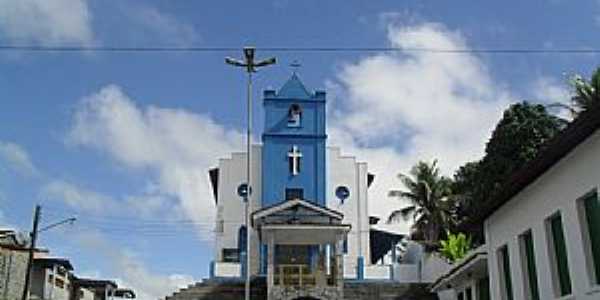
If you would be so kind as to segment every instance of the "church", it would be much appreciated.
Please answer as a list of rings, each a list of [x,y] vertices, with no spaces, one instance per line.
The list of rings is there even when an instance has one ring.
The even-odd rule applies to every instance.
[[[243,194],[246,189],[246,153],[232,153],[230,158],[219,159],[218,167],[209,171],[217,210],[215,231],[214,260],[210,268],[210,278],[239,278],[244,276],[247,267],[252,277],[266,277],[269,299],[295,299],[301,297],[315,297],[331,299],[343,299],[344,278],[364,279],[366,270],[371,268],[402,236],[391,234],[380,234],[388,247],[372,249],[372,224],[378,219],[369,216],[368,190],[375,177],[369,173],[366,163],[357,161],[355,157],[342,155],[339,148],[328,147],[326,128],[326,93],[322,91],[309,91],[295,72],[279,91],[267,90],[263,92],[264,126],[261,144],[252,145],[251,160],[250,227],[245,227],[245,204]],[[248,229],[250,233],[250,251],[246,254]]]

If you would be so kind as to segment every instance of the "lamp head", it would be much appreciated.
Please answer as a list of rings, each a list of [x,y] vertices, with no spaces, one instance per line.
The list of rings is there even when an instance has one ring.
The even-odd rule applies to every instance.
[[[244,62],[228,57],[226,57],[225,60],[226,63],[234,66],[238,66],[242,67],[246,66]]]
[[[254,61],[255,49],[256,51],[255,47],[244,47],[243,51],[247,62],[249,62]]]
[[[276,59],[275,57],[271,57],[271,58],[266,59],[259,62],[254,65],[257,67],[262,67],[274,64],[276,64]]]

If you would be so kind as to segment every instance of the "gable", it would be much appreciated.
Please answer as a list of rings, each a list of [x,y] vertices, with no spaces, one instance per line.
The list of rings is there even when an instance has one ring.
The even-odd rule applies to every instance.
[[[278,98],[293,98],[308,99],[312,97],[304,85],[300,80],[298,76],[294,73],[290,79],[285,83],[278,93]]]
[[[343,218],[343,214],[339,212],[302,200],[290,200],[268,207],[264,208],[253,213],[252,218],[254,223],[261,224],[265,223],[272,224],[339,224]]]

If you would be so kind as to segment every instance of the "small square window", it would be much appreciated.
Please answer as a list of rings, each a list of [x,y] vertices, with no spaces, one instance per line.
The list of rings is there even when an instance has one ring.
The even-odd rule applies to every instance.
[[[239,251],[237,248],[224,248],[223,250],[222,248],[223,262],[240,262]]]
[[[286,201],[300,199],[300,200],[304,199],[303,194],[303,189],[301,188],[286,188],[285,193],[285,197]]]

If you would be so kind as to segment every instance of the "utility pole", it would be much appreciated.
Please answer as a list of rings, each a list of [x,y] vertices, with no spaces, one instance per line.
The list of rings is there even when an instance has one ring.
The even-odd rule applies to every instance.
[[[256,62],[255,61],[255,47],[244,47],[243,51],[244,55],[244,61],[237,60],[232,58],[226,57],[225,62],[231,65],[245,68],[248,74],[247,91],[247,147],[246,182],[246,190],[244,194],[245,208],[246,243],[245,280],[245,299],[250,300],[250,264],[249,262],[251,258],[251,231],[250,226],[251,222],[250,218],[251,214],[251,195],[252,191],[251,176],[251,150],[252,122],[252,73],[257,72],[257,68],[266,66],[277,63],[275,57]]]
[[[36,242],[38,231],[38,227],[41,215],[41,209],[40,205],[36,205],[35,207],[33,219],[33,226],[32,230],[30,234],[30,244],[28,256],[28,260],[26,272],[25,282],[22,296],[22,300],[27,300],[29,291],[31,272],[33,263],[35,247],[36,247]]]

